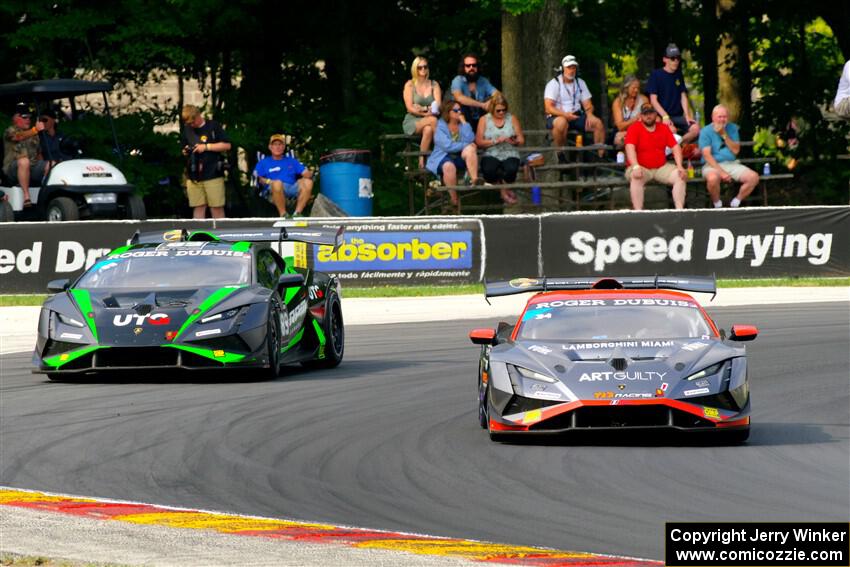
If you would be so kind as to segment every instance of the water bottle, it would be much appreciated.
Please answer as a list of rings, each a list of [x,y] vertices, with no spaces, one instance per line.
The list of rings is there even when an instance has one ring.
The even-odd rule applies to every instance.
[[[583,136],[580,134],[579,133],[576,137],[575,142],[575,146],[578,147],[583,147]]]
[[[617,164],[621,164],[625,163],[625,156],[624,152],[620,151],[617,153],[616,160]]]
[[[538,185],[531,188],[531,199],[533,204],[537,205],[541,205],[541,189]]]
[[[767,176],[771,175],[771,172],[770,163],[766,161],[763,167],[763,176]]]
[[[695,170],[690,160],[688,160],[687,173],[687,177],[692,180],[695,176]]]
[[[695,120],[697,125],[700,126],[701,124],[700,120],[701,118],[700,112],[696,110],[695,115]]]

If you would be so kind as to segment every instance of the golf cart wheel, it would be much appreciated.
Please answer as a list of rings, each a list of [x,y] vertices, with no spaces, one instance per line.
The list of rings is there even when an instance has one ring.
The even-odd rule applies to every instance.
[[[135,220],[146,220],[146,208],[143,199],[139,196],[135,194],[128,194],[125,205],[125,218]]]
[[[14,211],[11,205],[8,201],[2,201],[0,204],[0,222],[14,222]]]
[[[68,197],[56,197],[48,204],[46,217],[49,222],[55,222],[79,220],[79,210],[77,205],[74,200]]]

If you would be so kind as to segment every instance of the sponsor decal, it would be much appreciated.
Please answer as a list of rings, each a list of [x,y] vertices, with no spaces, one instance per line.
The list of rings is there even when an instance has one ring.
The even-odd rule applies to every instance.
[[[552,351],[551,348],[541,345],[530,345],[527,350],[535,352],[545,355],[549,355]]]
[[[69,359],[70,355],[68,353],[64,353],[59,356],[60,361],[65,361]]]
[[[663,391],[666,391],[668,387],[668,383],[665,382],[661,384],[661,388],[659,388]]]
[[[308,295],[311,300],[321,299],[325,296],[323,292],[318,285],[312,285],[308,287]]]
[[[300,327],[303,321],[306,314],[307,306],[307,301],[301,301],[295,308],[290,311],[288,319],[289,329],[296,329]]]
[[[143,325],[146,321],[150,324],[155,325],[165,325],[171,323],[170,317],[164,313],[158,313],[154,314],[150,313],[145,315],[131,314],[115,315],[113,318],[113,325],[119,327],[129,325],[133,323],[138,326]]]
[[[658,348],[671,347],[675,345],[675,341],[671,340],[642,340],[638,341],[617,341],[605,342],[579,343],[562,345],[562,349],[572,351],[600,349],[607,349],[621,347],[633,347],[638,348],[643,347]]]
[[[663,380],[668,372],[642,371],[606,371],[604,372],[594,372],[584,373],[579,377],[579,382],[592,381],[608,381],[612,379],[616,380],[641,381]]]
[[[699,387],[707,387],[710,385],[710,381],[706,379],[702,379],[695,381],[695,385]]]
[[[697,342],[689,343],[682,346],[682,350],[692,351],[696,351],[704,348],[710,345],[707,343]]]
[[[610,391],[596,391],[598,392],[594,392],[594,398],[597,399],[601,399],[614,398],[614,392]]]
[[[224,357],[226,354],[224,350],[214,350],[213,353],[214,357],[221,358],[219,357]]]
[[[532,309],[546,309],[566,307],[607,306],[611,307],[624,306],[658,306],[689,307],[694,308],[697,306],[694,302],[683,300],[662,299],[650,298],[633,298],[629,299],[617,299],[613,300],[591,299],[576,299],[545,301],[539,302],[529,307]]]
[[[138,336],[140,334],[144,331],[143,330],[141,327],[137,327],[133,329],[133,333]]]
[[[522,289],[538,285],[540,284],[540,280],[532,278],[516,278],[509,281],[509,285],[513,288]]]
[[[196,332],[195,335],[197,337],[201,337],[220,334],[223,331],[219,328],[214,328],[216,329],[210,329]]]
[[[616,393],[614,398],[625,399],[637,399],[650,398],[654,396],[651,393],[647,392],[638,392],[636,393]]]
[[[710,392],[709,388],[698,388],[696,389],[686,390],[683,392],[685,396],[693,396],[703,394],[707,394]]]
[[[346,233],[346,242],[335,251],[332,246],[321,245],[315,255],[315,266],[317,270],[330,271],[342,270],[349,271],[425,269],[472,269],[472,245],[473,233],[469,231],[434,231],[432,232],[362,232],[353,237]]]
[[[793,258],[807,256],[807,261],[813,265],[824,265],[830,260],[833,233],[793,234],[785,234],[785,226],[775,226],[773,234],[736,234],[725,228],[713,228],[709,230],[706,254],[706,260],[724,260],[731,257],[738,259],[751,258],[749,265],[753,267],[761,267],[767,258]]]
[[[657,388],[655,392],[655,397],[664,397],[664,390],[660,388]]]
[[[60,334],[60,338],[75,339],[80,339],[82,338],[82,334],[64,332]]]
[[[178,241],[182,238],[182,230],[178,229],[167,231],[163,233],[163,240],[167,242],[171,242]]]
[[[668,240],[660,236],[652,237],[644,241],[636,237],[625,238],[621,241],[616,236],[597,240],[592,233],[585,231],[577,231],[572,234],[570,240],[573,250],[568,252],[568,256],[572,262],[582,265],[587,264],[592,264],[595,271],[603,271],[607,265],[621,261],[630,264],[644,260],[655,263],[667,261],[680,262],[690,262],[694,230],[686,229],[683,233]]]
[[[542,420],[542,411],[539,409],[536,410],[528,411],[523,415],[522,423],[533,423]]]
[[[532,392],[531,395],[532,397],[540,399],[555,400],[563,398],[560,393],[554,392],[538,391],[536,392]]]
[[[716,408],[707,407],[703,406],[703,412],[705,417],[714,418],[718,418],[720,417],[719,410],[715,409]]]
[[[610,401],[610,405],[619,405],[620,400],[619,399],[615,399]]]

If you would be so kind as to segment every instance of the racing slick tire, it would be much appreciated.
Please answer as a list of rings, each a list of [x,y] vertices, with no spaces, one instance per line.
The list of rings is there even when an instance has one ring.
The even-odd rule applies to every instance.
[[[482,390],[482,386],[480,372],[479,375],[479,386],[478,390],[479,394],[478,407],[478,415],[480,428],[487,429],[489,420],[488,416],[487,407],[488,392],[487,387],[483,387],[483,393]]]
[[[308,367],[326,369],[333,368],[339,365],[343,359],[344,349],[344,328],[341,304],[338,294],[335,290],[330,290],[327,295],[326,302],[326,314],[322,329],[326,337],[325,352],[325,357],[322,359],[307,361],[303,364]]]
[[[507,441],[511,438],[507,434],[492,430],[490,426],[490,419],[489,419],[491,408],[489,400],[489,393],[486,394],[485,400],[485,404],[487,404],[487,412],[486,423],[485,427],[488,431],[489,437],[492,442],[502,442]]]
[[[128,194],[126,200],[124,207],[124,215],[126,219],[137,220],[146,220],[146,208],[143,199],[139,196],[135,194]]]
[[[263,374],[271,379],[279,377],[280,363],[280,331],[279,327],[280,315],[280,308],[278,303],[273,299],[269,309],[267,324],[266,338],[269,364],[268,368],[264,370]]]
[[[750,433],[750,428],[735,430],[728,431],[724,431],[717,433],[717,439],[722,443],[731,445],[742,444],[748,440]]]
[[[50,222],[69,221],[79,220],[80,215],[78,207],[74,200],[68,197],[55,197],[49,202],[46,213],[46,220]]]

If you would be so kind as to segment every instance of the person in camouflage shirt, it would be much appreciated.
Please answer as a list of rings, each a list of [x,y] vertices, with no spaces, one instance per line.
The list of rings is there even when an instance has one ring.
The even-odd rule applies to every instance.
[[[47,164],[42,158],[40,151],[40,145],[39,132],[44,129],[44,124],[38,121],[35,126],[30,126],[31,115],[29,109],[23,104],[18,104],[12,117],[12,125],[5,130],[3,138],[4,146],[3,172],[13,183],[19,185],[23,191],[24,203],[25,208],[32,205],[29,190],[31,184],[40,184],[46,173]]]

